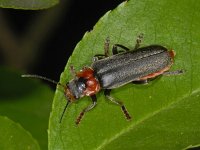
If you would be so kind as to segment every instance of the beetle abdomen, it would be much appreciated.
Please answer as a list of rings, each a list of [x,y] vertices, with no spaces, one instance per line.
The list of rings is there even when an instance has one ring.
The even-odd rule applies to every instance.
[[[102,59],[93,63],[92,66],[99,81],[102,88],[107,89],[111,89],[119,87],[123,85],[132,81],[136,81],[143,77],[144,77],[148,75],[159,71],[171,66],[173,62],[173,61],[169,53],[166,48],[158,45],[153,45],[141,48],[140,48],[135,51],[131,51],[123,53],[120,53],[116,55]]]

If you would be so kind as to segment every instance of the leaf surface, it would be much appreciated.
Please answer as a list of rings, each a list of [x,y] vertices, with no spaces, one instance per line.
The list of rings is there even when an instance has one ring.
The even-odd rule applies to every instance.
[[[97,95],[98,101],[98,105],[91,111],[86,114],[78,128],[74,123],[81,110],[91,103],[90,99],[86,97],[68,107],[61,124],[58,123],[66,102],[62,88],[58,86],[53,105],[53,110],[50,118],[49,149],[61,149],[80,150],[85,149],[89,150],[100,149],[147,149],[151,150],[160,149],[185,149],[193,146],[200,145],[200,81],[200,72],[199,68],[200,64],[200,32],[199,28],[200,24],[200,3],[196,0],[147,0],[141,1],[131,0],[121,4],[114,10],[107,13],[100,19],[91,32],[85,34],[83,38],[78,44],[69,60],[67,65],[61,76],[61,82],[64,84],[72,78],[69,72],[69,65],[73,64],[77,71],[85,66],[89,66],[92,62],[92,57],[96,54],[102,54],[104,51],[104,42],[106,37],[110,36],[110,50],[112,45],[117,43],[133,49],[137,37],[140,33],[144,33],[144,39],[141,46],[145,46],[153,44],[163,45],[169,49],[174,49],[176,53],[175,62],[171,70],[183,69],[187,72],[179,76],[162,77],[155,80],[147,85],[138,85],[128,84],[112,91],[111,95],[124,103],[133,118],[130,122],[126,121],[119,107],[112,104],[106,100],[102,91]]]
[[[39,9],[43,9],[51,7],[58,3],[58,0],[0,0],[0,7],[7,8],[22,9],[34,10]]]
[[[30,133],[29,133],[20,126],[20,125],[5,117],[0,116],[1,127],[0,128],[0,149],[3,150],[38,150],[40,149],[39,145],[36,140],[32,137]]]
[[[33,137],[37,140],[42,150],[43,149],[47,149],[47,137],[48,121],[53,98],[53,94],[52,90],[48,87],[32,79],[21,78],[21,74],[17,73],[17,72],[7,68],[0,67],[0,104],[0,116],[6,116],[11,119],[15,122],[19,123],[24,129],[31,133]],[[0,129],[2,131],[4,130]],[[0,127],[1,128],[1,124]]]

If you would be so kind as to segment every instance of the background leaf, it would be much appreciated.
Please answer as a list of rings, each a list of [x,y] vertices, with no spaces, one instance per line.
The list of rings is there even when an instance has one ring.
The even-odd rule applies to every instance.
[[[39,145],[33,137],[25,130],[18,124],[12,121],[5,117],[0,116],[1,127],[0,128],[0,149],[3,150],[28,150],[26,149],[33,150],[40,150]]]
[[[21,78],[21,74],[17,73],[10,69],[4,68],[0,68],[0,105],[0,116],[6,116],[18,123],[20,123],[23,128],[30,132],[35,139],[37,139],[40,145],[41,149],[47,149],[47,132],[49,115],[53,96],[53,92],[47,86],[37,82],[37,81],[30,79]],[[0,129],[4,135],[3,130],[0,125]]]
[[[58,123],[66,102],[62,89],[59,87],[56,93],[53,105],[53,110],[50,118],[49,145],[49,149],[70,149],[74,150],[79,149],[141,149],[184,149],[194,145],[200,145],[200,118],[200,83],[199,70],[200,60],[200,33],[199,29],[200,23],[200,9],[199,11],[200,3],[195,0],[147,0],[141,1],[131,0],[121,4],[114,10],[104,15],[96,25],[93,31],[84,35],[83,39],[77,46],[73,54],[69,60],[68,64],[73,64],[77,70],[84,66],[91,64],[92,55],[103,53],[104,40],[108,35],[111,41],[111,45],[118,43],[133,48],[135,44],[135,40],[138,34],[144,33],[144,40],[142,46],[154,44],[160,44],[176,51],[175,63],[171,70],[182,69],[186,70],[186,73],[180,76],[163,77],[147,85],[135,85],[129,84],[112,91],[113,96],[123,101],[133,118],[131,122],[126,121],[119,107],[113,105],[106,101],[101,91],[98,95],[98,106],[93,110],[85,115],[81,123],[78,127],[74,123],[81,110],[87,106],[90,102],[89,98],[83,98],[75,104],[70,105],[63,119],[62,124]],[[61,76],[61,82],[66,83],[71,77],[69,74],[69,65],[67,65]]]
[[[31,9],[31,10],[48,8],[53,6],[58,3],[58,0],[19,0],[21,1],[17,0],[0,0],[0,7],[7,8],[22,9]]]

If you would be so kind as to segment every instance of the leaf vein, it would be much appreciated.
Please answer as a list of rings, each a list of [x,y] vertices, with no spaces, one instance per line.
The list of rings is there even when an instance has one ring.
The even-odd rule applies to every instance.
[[[130,131],[131,130],[132,130],[145,121],[151,118],[165,110],[170,108],[175,105],[179,103],[183,100],[190,96],[194,95],[199,92],[200,92],[200,88],[199,88],[195,90],[191,93],[183,95],[183,97],[179,99],[178,100],[171,103],[165,107],[163,107],[160,109],[154,112],[149,115],[148,115],[134,124],[133,124],[122,130],[120,130],[122,131],[116,134],[112,137],[109,139],[104,140],[97,148],[94,149],[99,150],[103,148],[107,145],[121,136],[126,133]]]

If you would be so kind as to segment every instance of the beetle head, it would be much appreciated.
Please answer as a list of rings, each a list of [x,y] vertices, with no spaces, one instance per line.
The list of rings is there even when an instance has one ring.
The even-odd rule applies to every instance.
[[[84,92],[86,88],[86,81],[85,79],[80,77],[81,78],[77,78],[76,76],[76,78],[72,80],[66,84],[65,93],[66,96],[70,102],[72,102],[84,96]]]

